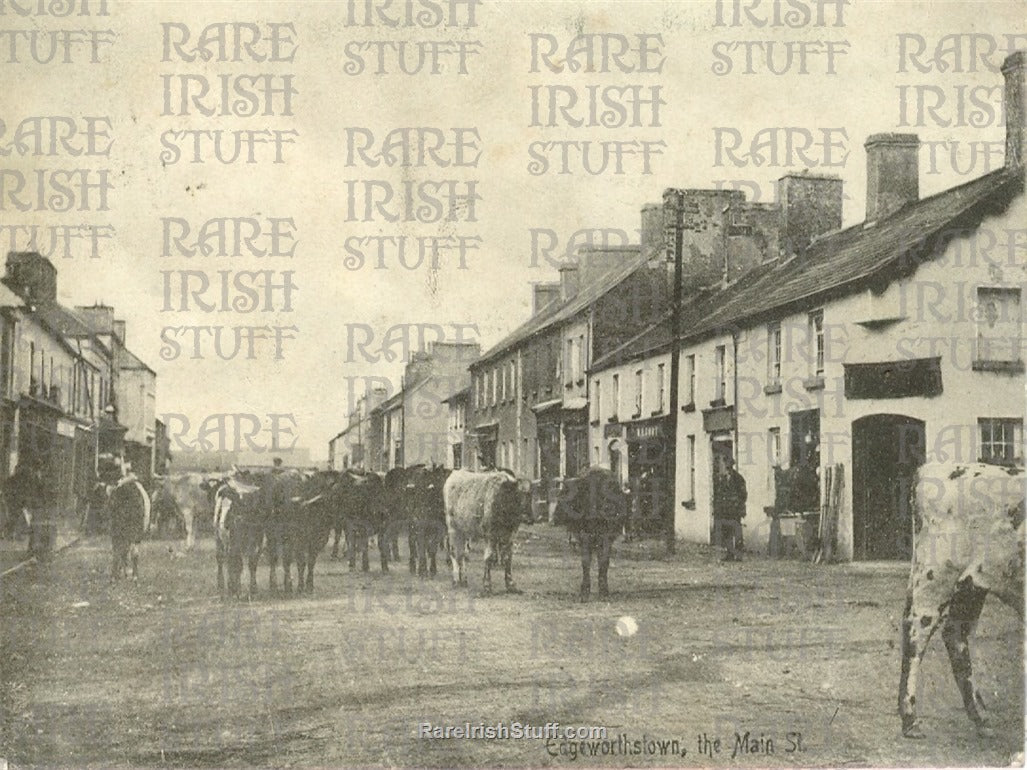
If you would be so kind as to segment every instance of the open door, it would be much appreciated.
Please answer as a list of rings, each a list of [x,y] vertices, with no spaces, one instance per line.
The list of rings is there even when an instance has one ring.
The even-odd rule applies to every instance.
[[[912,554],[912,511],[910,505],[910,494],[915,472],[925,461],[925,429],[923,421],[902,415],[880,414],[865,417],[853,422],[853,515],[854,559],[859,560],[909,560]]]

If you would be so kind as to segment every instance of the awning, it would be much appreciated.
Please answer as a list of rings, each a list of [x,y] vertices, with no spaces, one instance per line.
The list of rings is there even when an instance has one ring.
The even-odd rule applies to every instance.
[[[547,401],[538,403],[530,408],[537,414],[550,411],[561,406],[563,400],[558,398]]]
[[[576,411],[588,408],[588,400],[583,397],[569,398],[563,402],[563,409],[566,411]]]
[[[498,421],[488,423],[476,426],[471,429],[470,432],[475,435],[482,438],[496,437],[498,434]]]

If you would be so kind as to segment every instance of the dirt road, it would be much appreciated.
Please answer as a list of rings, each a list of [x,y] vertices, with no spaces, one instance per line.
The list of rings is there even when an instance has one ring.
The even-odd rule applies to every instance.
[[[65,552],[52,566],[21,572],[0,584],[0,754],[14,766],[552,766],[1007,765],[1023,745],[1023,633],[1018,617],[1002,604],[988,602],[975,639],[976,672],[996,729],[995,738],[979,739],[964,715],[940,638],[932,645],[925,662],[921,710],[928,741],[903,740],[896,713],[899,625],[906,572],[904,565],[812,565],[753,557],[740,564],[722,563],[711,549],[686,545],[668,560],[657,543],[618,544],[611,572],[611,601],[575,602],[580,569],[561,531],[539,524],[518,533],[513,574],[524,594],[479,598],[481,553],[472,556],[471,591],[451,589],[447,573],[425,582],[410,577],[401,563],[389,575],[353,573],[322,555],[312,597],[222,601],[216,595],[211,540],[182,555],[180,542],[145,543],[140,583],[109,584],[109,542],[91,539]],[[469,724],[603,726],[607,742],[515,737],[498,740],[418,737],[421,729]],[[638,633],[619,637],[615,621],[626,614],[637,620]],[[267,588],[266,567],[260,566],[260,588]]]

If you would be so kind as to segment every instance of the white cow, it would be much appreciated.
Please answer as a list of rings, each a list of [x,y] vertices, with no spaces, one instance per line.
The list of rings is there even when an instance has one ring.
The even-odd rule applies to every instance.
[[[1024,469],[982,464],[928,464],[919,469],[914,490],[914,551],[903,627],[899,706],[904,736],[912,738],[924,737],[917,722],[916,699],[920,663],[933,633],[940,627],[966,712],[982,734],[989,732],[980,709],[984,704],[973,682],[969,640],[989,591],[1023,614],[1024,564]]]

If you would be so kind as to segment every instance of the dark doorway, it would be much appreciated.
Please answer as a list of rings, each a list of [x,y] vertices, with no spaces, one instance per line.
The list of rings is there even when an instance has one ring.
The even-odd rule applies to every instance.
[[[629,482],[632,498],[632,516],[631,529],[633,533],[657,536],[666,531],[669,512],[672,508],[671,492],[668,481],[667,466],[668,453],[663,438],[628,440],[628,460]]]
[[[897,414],[880,414],[862,418],[853,422],[853,512],[854,556],[855,560],[909,560],[912,554],[912,512],[910,506],[910,493],[914,475],[925,459],[925,429],[923,421]]]
[[[709,509],[712,513],[710,522],[711,526],[710,543],[717,545],[719,539],[717,535],[718,529],[717,513],[714,501],[719,497],[718,489],[729,462],[733,462],[734,456],[734,448],[732,434],[727,431],[711,434],[711,478],[710,487],[711,493]]]

